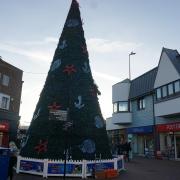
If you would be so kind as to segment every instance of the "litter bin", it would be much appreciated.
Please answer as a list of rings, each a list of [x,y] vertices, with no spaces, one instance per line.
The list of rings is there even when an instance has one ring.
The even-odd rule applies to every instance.
[[[0,179],[3,180],[7,180],[8,172],[9,161],[10,153],[10,149],[6,148],[4,148],[0,147]]]

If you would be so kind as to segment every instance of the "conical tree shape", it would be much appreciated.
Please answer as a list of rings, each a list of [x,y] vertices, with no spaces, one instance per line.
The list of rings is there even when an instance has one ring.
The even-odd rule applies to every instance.
[[[27,138],[21,151],[20,154],[25,157],[38,158],[62,159],[66,148],[68,151],[68,156],[74,160],[89,159],[94,159],[95,155],[104,158],[111,158],[110,148],[109,150],[108,140],[105,128],[105,122],[102,116],[97,96],[99,93],[97,86],[94,82],[89,64],[88,54],[80,15],[79,6],[76,0],[73,0],[57,47],[55,53],[45,84],[40,96],[39,101],[36,107],[32,121],[27,134]],[[63,111],[68,111],[67,121],[63,121],[60,117]]]

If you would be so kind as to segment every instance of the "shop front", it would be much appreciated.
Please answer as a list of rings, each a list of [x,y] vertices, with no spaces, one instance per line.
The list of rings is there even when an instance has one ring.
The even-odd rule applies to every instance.
[[[177,123],[161,124],[156,126],[156,130],[159,134],[160,150],[163,156],[167,157],[171,159],[180,159],[180,122],[175,122]]]
[[[0,122],[0,147],[8,147],[9,139],[9,123],[7,122]]]
[[[108,131],[108,134],[110,146],[111,148],[112,154],[117,155],[117,150],[118,152],[117,147],[118,145],[122,139],[125,140],[126,140],[126,130],[124,129],[115,129],[117,130]]]
[[[154,148],[153,143],[154,145],[153,134],[153,126],[142,126],[140,127],[136,127],[128,128],[127,131],[128,137],[131,137],[131,146],[133,154],[141,155],[143,156],[145,155],[147,151],[152,153],[154,152]]]

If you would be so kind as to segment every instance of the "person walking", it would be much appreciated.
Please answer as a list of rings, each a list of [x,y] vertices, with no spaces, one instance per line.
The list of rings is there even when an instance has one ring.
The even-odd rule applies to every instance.
[[[130,150],[131,152],[131,146],[130,142],[125,142],[124,145],[124,149],[125,159],[129,162],[130,161],[129,154]]]
[[[14,172],[13,168],[17,161],[17,158],[15,153],[13,152],[11,152],[10,155],[9,163],[8,170],[8,176],[9,180],[13,180],[13,170]]]
[[[14,172],[13,168],[17,162],[17,156],[18,150],[16,145],[12,140],[9,144],[10,152],[9,164],[8,169],[8,176],[9,180],[13,180],[13,172]]]

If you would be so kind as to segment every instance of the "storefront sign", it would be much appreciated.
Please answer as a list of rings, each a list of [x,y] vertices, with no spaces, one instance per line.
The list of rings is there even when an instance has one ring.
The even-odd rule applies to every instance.
[[[164,124],[158,125],[156,126],[156,130],[159,132],[171,132],[180,131],[180,122],[176,123]]]
[[[0,123],[0,131],[4,132],[8,132],[9,130],[9,124],[7,122],[4,122]]]
[[[153,129],[153,126],[141,126],[143,127],[138,127],[128,128],[127,131],[128,134],[139,134],[148,133],[152,133]]]

